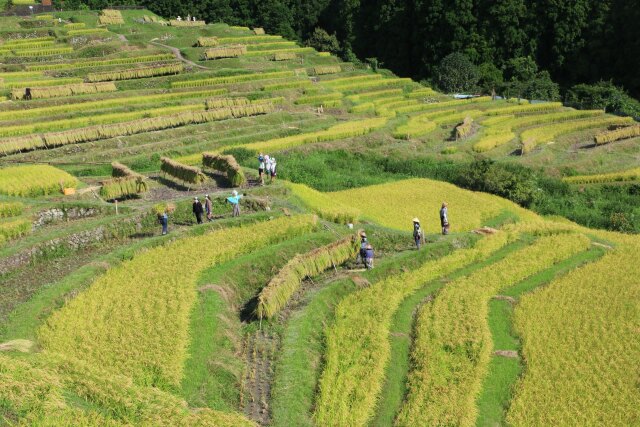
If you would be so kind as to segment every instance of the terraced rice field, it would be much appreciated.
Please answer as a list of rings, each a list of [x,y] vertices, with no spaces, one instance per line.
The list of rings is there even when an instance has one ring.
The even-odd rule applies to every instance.
[[[216,23],[169,21],[144,10],[55,12],[52,17],[0,17],[0,405],[0,425],[392,426],[451,425],[636,425],[640,419],[638,376],[640,313],[639,237],[580,227],[561,218],[545,218],[505,199],[429,179],[399,179],[363,187],[359,177],[379,174],[374,170],[355,171],[337,186],[343,191],[322,192],[312,185],[323,172],[311,161],[329,150],[386,157],[428,155],[464,162],[480,153],[498,161],[575,170],[565,181],[578,184],[637,181],[638,132],[630,120],[595,111],[578,111],[556,104],[479,97],[460,101],[384,70],[376,72],[262,31]],[[294,182],[281,180],[293,155],[310,160]],[[279,167],[275,177],[257,175],[259,154],[269,154]],[[358,256],[363,232],[374,250],[373,270]],[[420,251],[413,246],[412,218],[418,217],[427,236]],[[202,225],[193,216],[194,196],[211,199]],[[438,210],[444,201],[449,207],[450,234],[442,236]],[[44,21],[37,31],[23,31],[21,22]],[[168,234],[161,234],[164,216],[168,217]],[[240,216],[231,214],[234,201],[239,202]]]

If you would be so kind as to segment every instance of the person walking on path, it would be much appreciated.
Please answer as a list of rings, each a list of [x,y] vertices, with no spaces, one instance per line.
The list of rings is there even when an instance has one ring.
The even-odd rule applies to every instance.
[[[233,217],[237,217],[240,216],[240,199],[243,197],[235,190],[232,192],[232,196],[227,198],[228,202],[232,204],[233,208],[232,215]]]
[[[262,153],[260,153],[258,157],[259,167],[258,165],[259,177],[262,186],[263,184],[264,186],[264,181],[265,163],[265,159]]]
[[[168,214],[167,210],[165,210],[160,217],[160,222],[162,226],[162,235],[166,235],[168,232]]]
[[[192,210],[196,218],[197,222],[197,224],[202,224],[202,217],[204,210],[202,205],[197,196],[196,198],[195,196],[194,201],[192,206]]]
[[[413,221],[413,235],[416,246],[418,250],[419,250],[425,239],[424,234],[420,225],[420,222],[418,218],[414,218]]]
[[[366,267],[366,248],[368,244],[366,233],[363,230],[360,234],[361,240],[360,247],[358,255],[356,262],[358,265],[361,261]]]
[[[212,202],[208,194],[206,194],[205,197],[205,204],[204,204],[207,220],[210,221],[212,220]]]
[[[271,158],[270,177],[270,181],[271,183],[276,180],[276,169],[277,165],[276,160],[275,158]]]
[[[442,234],[445,235],[449,234],[449,230],[448,211],[448,204],[444,201],[440,210],[440,218],[442,230]]]
[[[373,268],[374,251],[371,244],[367,244],[365,251],[365,265],[368,270],[374,269]]]

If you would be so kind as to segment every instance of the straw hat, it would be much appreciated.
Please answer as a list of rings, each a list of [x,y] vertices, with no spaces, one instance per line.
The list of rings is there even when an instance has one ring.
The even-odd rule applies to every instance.
[[[413,218],[412,222],[413,221],[415,223],[419,223],[420,222],[418,218]]]

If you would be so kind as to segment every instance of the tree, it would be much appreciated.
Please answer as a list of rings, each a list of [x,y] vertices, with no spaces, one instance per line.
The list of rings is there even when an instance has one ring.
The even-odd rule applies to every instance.
[[[329,52],[336,54],[340,53],[340,45],[335,34],[328,34],[324,29],[317,27],[311,36],[307,41],[307,45],[312,47],[318,51]]]
[[[485,93],[491,93],[495,88],[496,90],[502,85],[504,80],[502,71],[494,64],[491,62],[486,62],[478,66],[478,74],[479,78],[478,85],[481,90]]]
[[[463,92],[473,90],[478,82],[479,76],[477,68],[469,59],[465,54],[457,52],[448,55],[443,59],[437,69],[436,76],[436,80],[439,87],[446,92]]]

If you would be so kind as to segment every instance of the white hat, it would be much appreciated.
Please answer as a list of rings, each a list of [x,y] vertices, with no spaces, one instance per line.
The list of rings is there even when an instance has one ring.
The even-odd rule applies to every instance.
[[[413,221],[415,223],[419,223],[420,222],[418,218],[413,218],[412,222]]]
[[[239,193],[235,190],[233,190],[232,194],[234,195],[232,196],[237,196],[238,194]]]

